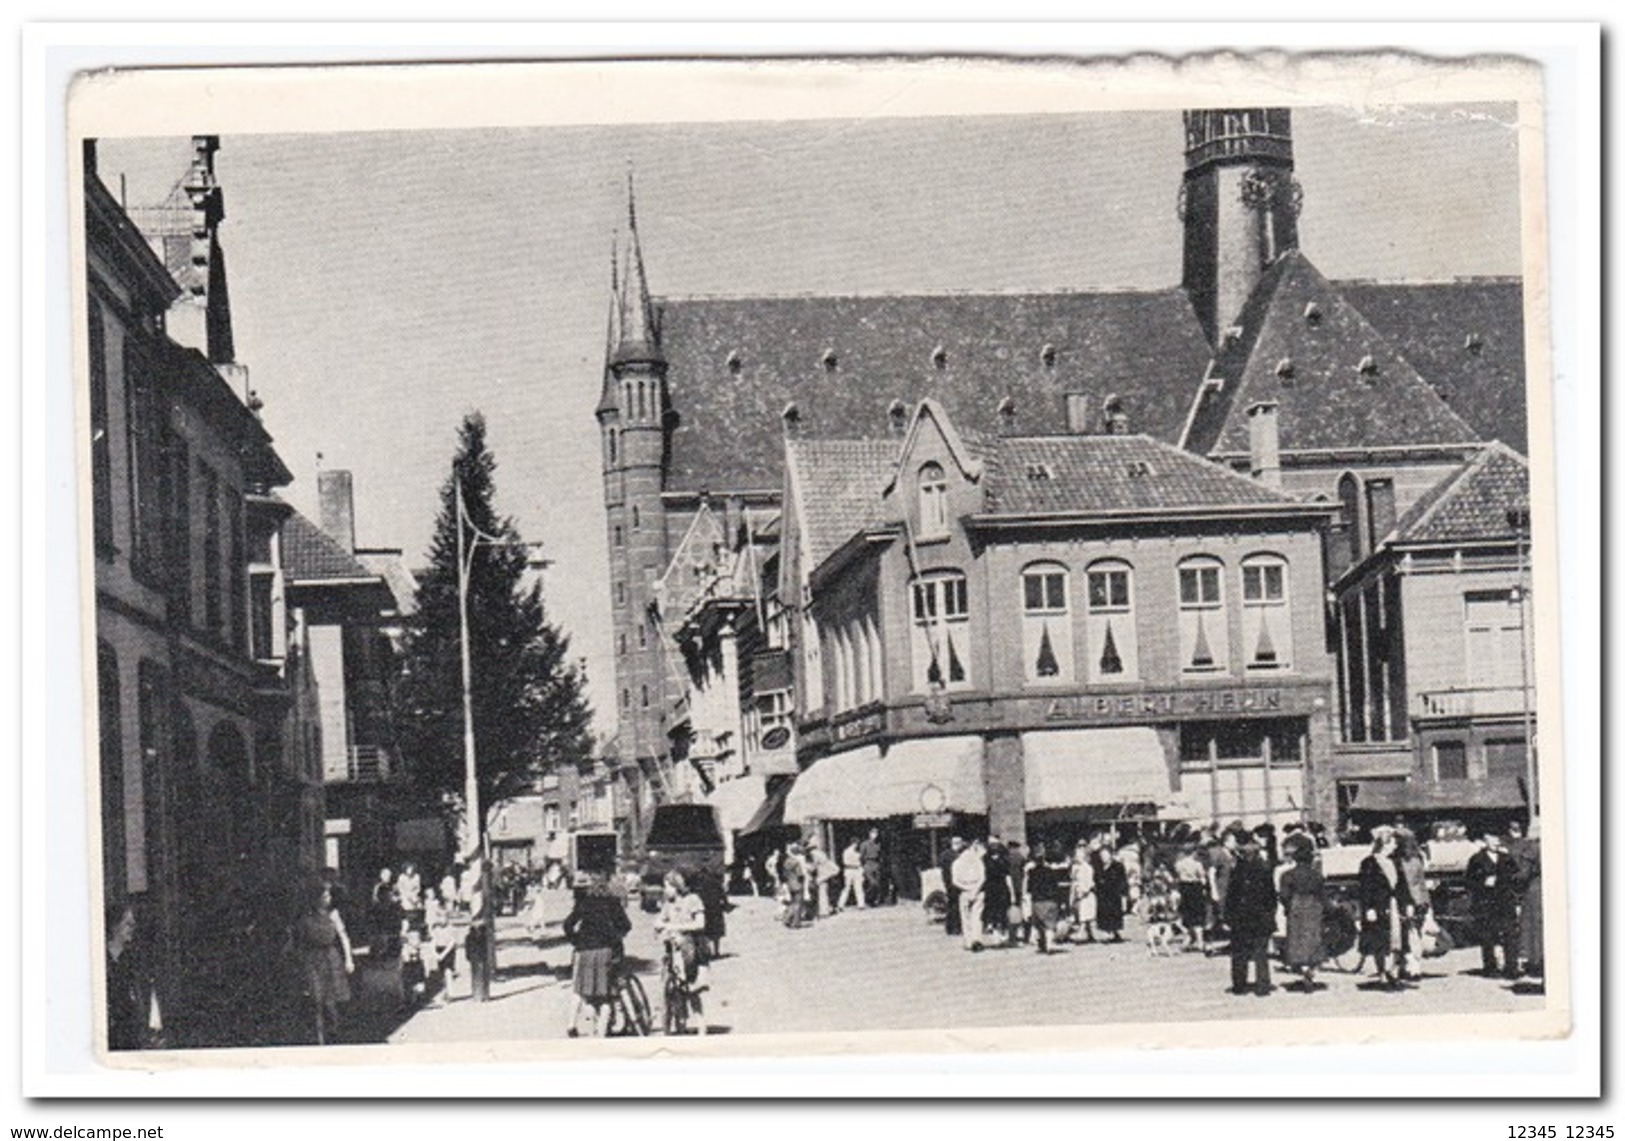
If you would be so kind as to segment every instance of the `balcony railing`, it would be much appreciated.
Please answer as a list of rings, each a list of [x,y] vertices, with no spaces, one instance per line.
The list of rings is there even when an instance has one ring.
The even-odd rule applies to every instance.
[[[342,779],[351,783],[379,783],[390,779],[394,766],[390,750],[382,746],[370,745],[355,745],[348,749],[346,770]]]
[[[1532,709],[1533,692],[1520,687],[1478,687],[1419,692],[1413,701],[1412,716],[1419,719],[1438,718],[1461,718],[1503,716],[1521,716]]]

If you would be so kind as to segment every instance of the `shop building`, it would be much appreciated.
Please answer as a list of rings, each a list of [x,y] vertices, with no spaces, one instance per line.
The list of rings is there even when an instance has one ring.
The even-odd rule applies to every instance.
[[[1322,782],[1333,738],[1333,661],[1324,637],[1322,534],[1336,507],[1290,499],[1270,484],[1268,471],[1245,477],[1146,436],[1129,434],[1121,412],[1111,412],[1098,433],[987,436],[956,428],[940,405],[926,399],[892,441],[833,441],[804,437],[796,421],[786,441],[785,521],[779,594],[792,599],[790,638],[798,685],[800,774],[786,801],[786,820],[824,829],[838,846],[854,831],[883,825],[920,866],[933,828],[993,833],[1005,838],[1070,834],[1101,826],[1240,819],[1253,823],[1332,817],[1334,791]],[[1254,408],[1256,451],[1268,456],[1276,409]]]

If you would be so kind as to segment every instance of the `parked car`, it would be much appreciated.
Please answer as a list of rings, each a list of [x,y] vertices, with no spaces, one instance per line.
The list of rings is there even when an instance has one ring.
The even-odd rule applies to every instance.
[[[699,804],[673,804],[656,806],[644,844],[644,856],[640,872],[642,909],[651,912],[659,910],[665,874],[676,869],[698,889],[699,881],[709,879],[720,885],[723,876],[725,847],[719,819],[714,806]]]

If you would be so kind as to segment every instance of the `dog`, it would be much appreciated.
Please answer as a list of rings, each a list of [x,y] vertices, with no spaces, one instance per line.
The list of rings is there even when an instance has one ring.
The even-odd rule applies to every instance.
[[[1148,951],[1152,956],[1172,956],[1180,943],[1184,941],[1184,933],[1178,922],[1162,919],[1156,919],[1147,922],[1145,926],[1145,938]]]

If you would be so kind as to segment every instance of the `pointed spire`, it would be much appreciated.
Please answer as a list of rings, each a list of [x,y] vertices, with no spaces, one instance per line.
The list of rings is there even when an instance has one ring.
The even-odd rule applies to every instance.
[[[633,174],[629,165],[627,176],[627,213],[629,232],[626,273],[619,286],[618,334],[614,355],[615,363],[641,362],[663,365],[658,317],[649,289],[637,225]]]

